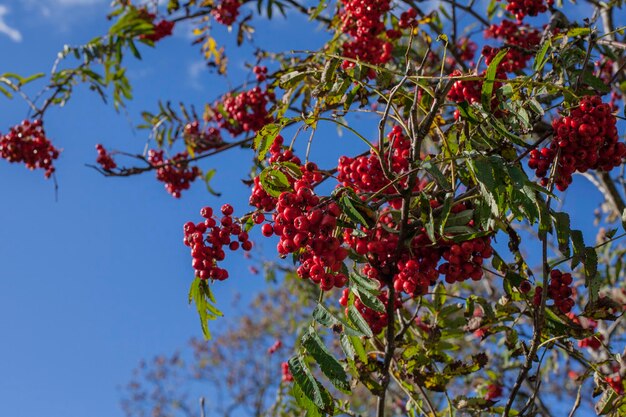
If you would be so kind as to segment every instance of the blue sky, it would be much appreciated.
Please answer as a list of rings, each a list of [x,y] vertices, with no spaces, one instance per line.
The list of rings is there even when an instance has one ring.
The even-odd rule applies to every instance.
[[[246,208],[246,191],[239,181],[249,165],[250,155],[234,151],[228,158],[212,160],[203,167],[218,169],[214,187],[224,193],[220,199],[210,196],[199,182],[178,201],[170,197],[151,174],[125,179],[106,179],[83,165],[95,161],[95,143],[103,143],[106,147],[142,152],[146,138],[145,132],[134,132],[130,127],[141,109],[154,109],[159,97],[198,104],[215,99],[226,87],[225,80],[205,71],[198,49],[190,46],[189,28],[177,27],[174,37],[163,40],[154,51],[146,50],[143,63],[131,63],[129,75],[135,86],[136,100],[128,107],[128,115],[118,114],[100,102],[97,96],[81,89],[65,108],[51,110],[46,119],[46,131],[63,153],[56,164],[60,189],[56,200],[52,181],[46,181],[41,172],[29,172],[20,165],[0,161],[0,182],[5,196],[0,207],[0,333],[0,415],[10,417],[112,417],[121,416],[117,387],[128,381],[131,370],[141,359],[182,347],[189,337],[201,334],[196,313],[185,301],[192,274],[188,250],[182,243],[182,225],[189,220],[199,220],[199,209],[206,204],[217,207],[229,200],[240,213]],[[49,71],[56,54],[66,44],[81,44],[106,31],[109,0],[0,0],[0,48],[4,57],[0,72],[17,72],[24,75]],[[279,20],[257,32],[258,42],[275,50],[313,48],[322,42],[323,34],[308,31],[294,37],[287,24]],[[249,292],[262,288],[262,277],[249,275],[247,262],[233,256],[227,263],[232,275],[228,281],[214,287],[221,306],[232,316],[228,303],[243,287]],[[318,131],[312,155],[350,153],[357,141],[344,135],[339,141],[333,128]],[[0,97],[0,131],[4,132],[24,118],[28,108],[17,99],[10,101]],[[572,224],[584,224],[597,201],[590,198],[573,202],[577,207]],[[232,83],[238,84],[244,59],[231,48]],[[589,186],[579,177],[573,191],[589,192]],[[226,39],[225,30],[219,30],[219,39]],[[373,126],[368,125],[364,132],[373,132]]]

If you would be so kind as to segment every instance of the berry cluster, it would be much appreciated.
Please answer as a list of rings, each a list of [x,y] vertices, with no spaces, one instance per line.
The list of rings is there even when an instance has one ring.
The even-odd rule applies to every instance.
[[[487,386],[487,390],[485,396],[485,400],[489,401],[493,401],[501,397],[503,392],[503,389],[502,385],[492,383]]]
[[[342,22],[342,30],[354,39],[343,44],[343,55],[349,58],[357,59],[370,64],[384,64],[391,59],[392,44],[381,37],[385,32],[385,26],[383,22],[384,15],[390,10],[390,0],[342,0],[344,7],[340,10],[339,15]],[[355,62],[344,61],[343,69],[355,67]],[[368,75],[371,79],[375,77],[375,71],[371,68]]]
[[[175,22],[169,21],[164,19],[156,23],[155,23],[153,27],[154,29],[153,33],[140,35],[140,39],[149,41],[156,42],[160,40],[165,37],[172,35],[173,29],[175,25]],[[151,22],[155,22],[156,14],[147,12],[144,8],[141,13],[144,20]]]
[[[280,238],[277,248],[278,253],[284,256],[290,253],[295,253],[301,265],[297,269],[298,275],[304,279],[309,279],[320,286],[321,290],[328,291],[335,287],[344,287],[347,281],[347,277],[339,272],[348,254],[348,250],[341,246],[341,240],[333,236],[333,232],[337,224],[337,220],[341,212],[339,206],[333,202],[327,203],[321,202],[308,185],[299,185],[305,181],[301,179],[295,182],[295,192],[285,192],[280,195],[273,218],[274,222],[272,232]],[[266,226],[265,235],[269,231]]]
[[[268,73],[267,67],[263,66],[254,66],[253,69],[253,73],[255,74],[257,82],[262,82],[266,80],[267,76],[267,71]]]
[[[417,10],[413,8],[410,8],[410,9],[402,13],[398,22],[399,27],[404,29],[405,28],[414,27],[418,24],[416,19],[417,15]]]
[[[483,273],[482,266],[484,259],[490,258],[493,254],[490,237],[482,237],[463,242],[459,244],[455,242],[445,249],[442,256],[447,262],[442,264],[439,268],[439,272],[444,275],[447,283],[461,282],[470,278],[475,281],[481,280]]]
[[[572,183],[572,173],[577,172],[585,172],[590,169],[602,170],[607,172],[620,165],[626,156],[626,145],[618,140],[615,116],[611,114],[610,106],[602,102],[600,96],[584,96],[578,106],[570,110],[568,115],[555,119],[552,124],[554,132],[551,144],[546,148],[531,151],[528,163],[530,168],[536,170],[536,175],[542,179],[542,185],[546,186],[551,165],[556,157],[557,161],[555,185],[560,191],[564,191]]]
[[[282,377],[282,381],[285,382],[292,382],[293,380],[293,376],[289,370],[289,366],[287,362],[282,362],[281,365]]]
[[[257,86],[252,89],[238,94],[229,93],[223,97],[222,101],[215,106],[215,117],[220,128],[224,128],[234,136],[236,136],[244,132],[255,132],[259,130],[270,121],[267,109],[267,104],[275,100],[274,92],[264,91]]]
[[[546,12],[548,10],[548,6],[552,6],[553,0],[531,0],[508,0],[508,5],[506,6],[506,10],[513,14],[519,21],[523,20],[525,16],[537,16],[538,14]]]
[[[189,155],[185,152],[179,153],[170,159],[165,159],[163,150],[150,150],[148,156],[148,162],[154,167],[156,167],[156,176],[158,180],[164,183],[167,191],[175,198],[180,198],[181,191],[189,189],[192,182],[202,174],[197,166],[190,167],[187,159]]]
[[[50,141],[46,136],[43,126],[43,122],[38,119],[31,122],[25,119],[20,125],[12,127],[8,133],[0,137],[0,157],[12,163],[24,163],[26,167],[32,170],[40,168],[45,170],[45,177],[48,178],[56,171],[53,165],[53,161],[58,158],[60,151],[54,147]]]
[[[572,283],[572,277],[570,273],[562,273],[559,269],[555,269],[550,272],[550,283],[548,289],[548,299],[554,300],[554,305],[564,314],[570,313],[575,303],[571,297],[573,292],[570,286]],[[533,303],[536,307],[540,305],[543,291],[543,287],[537,287],[534,294]]]
[[[283,345],[281,340],[276,340],[274,344],[269,348],[268,349],[267,353],[270,355],[274,354],[274,353],[280,349]]]
[[[372,150],[369,155],[352,158],[343,155],[338,161],[338,179],[344,186],[352,188],[359,193],[366,193],[377,192],[384,188],[383,194],[393,194],[398,192],[394,187],[389,187],[389,180],[385,175],[380,161],[390,162],[389,170],[397,175],[408,171],[411,143],[409,138],[403,134],[402,128],[395,125],[387,137],[389,145],[381,158]],[[416,184],[416,191],[422,189],[426,184],[425,180]],[[401,200],[391,201],[392,206],[397,207],[401,204]],[[406,180],[397,182],[399,186],[406,186]]]
[[[242,4],[241,0],[222,0],[211,12],[217,22],[227,26],[231,26],[236,20],[239,14],[239,9]]]
[[[525,68],[528,62],[534,55],[532,51],[541,42],[541,34],[538,30],[527,25],[521,25],[508,20],[503,20],[500,25],[491,25],[485,32],[485,37],[489,38],[502,39],[509,48],[507,53],[499,64],[498,68],[505,72],[516,72]],[[484,46],[482,51],[486,64],[490,64],[493,59],[501,49],[487,46]]]
[[[183,131],[186,144],[187,144],[193,147],[195,151],[201,153],[210,150],[220,148],[224,143],[220,130],[214,127],[207,128],[206,131],[201,131],[199,125],[198,121],[193,121],[193,122],[186,124]]]
[[[448,99],[457,103],[466,102],[470,104],[479,103],[481,102],[481,95],[483,83],[483,80],[458,80],[453,85],[448,93]],[[500,67],[495,77],[497,79],[506,79],[507,77]],[[492,109],[496,109],[499,103],[495,94],[494,93],[491,103]],[[457,77],[463,75],[459,70],[455,70],[449,75],[452,77]],[[493,91],[495,91],[501,87],[502,83],[498,81],[494,82],[494,87]],[[455,118],[458,118],[459,114],[458,109],[455,114]],[[484,77],[484,72],[479,75]]]
[[[245,252],[252,249],[252,243],[249,239],[247,232],[243,231],[240,225],[236,224],[232,216],[233,208],[228,204],[224,204],[221,208],[222,217],[218,224],[213,215],[212,207],[205,207],[199,212],[205,221],[197,223],[189,222],[184,225],[184,244],[191,248],[192,265],[198,278],[203,279],[225,280],[229,276],[228,271],[218,266],[217,262],[224,260],[225,256],[224,245],[234,251],[241,247]]]
[[[118,167],[110,154],[106,150],[103,145],[97,143],[96,148],[98,155],[96,162],[101,166],[104,171],[110,171]]]

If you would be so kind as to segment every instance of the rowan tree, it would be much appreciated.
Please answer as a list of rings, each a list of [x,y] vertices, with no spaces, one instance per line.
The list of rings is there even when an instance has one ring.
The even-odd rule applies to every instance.
[[[625,303],[620,222],[625,213],[624,190],[623,94],[626,90],[626,65],[622,1],[587,1],[573,7],[554,0],[510,0],[466,3],[444,0],[427,10],[424,3],[407,0],[341,0],[311,4],[290,0],[169,1],[166,5],[114,0],[109,33],[82,46],[64,48],[49,80],[6,73],[0,80],[4,93],[19,92],[33,115],[0,138],[1,158],[53,175],[58,152],[43,130],[47,109],[68,102],[77,86],[85,84],[120,109],[133,95],[124,67],[129,59],[140,59],[144,48],[158,48],[178,25],[192,25],[197,45],[214,71],[227,75],[229,51],[212,34],[217,25],[227,26],[238,45],[252,45],[255,52],[248,57],[248,76],[236,87],[214,86],[217,100],[173,106],[165,100],[140,116],[152,147],[138,155],[97,145],[94,168],[106,176],[120,177],[152,173],[176,199],[198,180],[211,181],[210,161],[238,147],[249,151],[251,169],[241,169],[241,178],[251,190],[248,202],[226,202],[207,196],[208,204],[182,228],[194,271],[189,299],[197,307],[205,337],[210,338],[209,323],[221,315],[211,289],[230,277],[223,260],[253,252],[255,240],[273,239],[274,255],[302,281],[293,289],[315,295],[296,298],[309,313],[293,330],[290,357],[283,366],[277,403],[262,412],[274,415],[506,415],[573,415],[593,402],[597,415],[624,415],[623,311]],[[257,45],[255,27],[277,17],[289,23],[299,13],[324,30],[317,50],[273,51],[270,45]],[[591,181],[604,201],[596,220],[596,241],[587,240],[568,214],[576,207],[562,202],[575,181]],[[335,138],[324,144],[326,157],[312,158],[326,126],[334,126],[352,146],[333,162]],[[45,83],[42,93],[31,99],[22,88],[30,82]],[[376,120],[377,129],[367,129],[361,120]],[[293,26],[294,36],[311,28]]]

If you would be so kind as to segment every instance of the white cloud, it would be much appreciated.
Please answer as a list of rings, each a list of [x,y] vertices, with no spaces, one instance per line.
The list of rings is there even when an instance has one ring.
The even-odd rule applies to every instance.
[[[15,42],[22,42],[22,35],[20,31],[16,29],[9,26],[5,21],[4,16],[9,13],[9,9],[4,5],[0,5],[0,33],[5,35]]]
[[[199,90],[203,90],[203,85],[200,80],[202,74],[207,71],[207,65],[205,61],[200,60],[190,63],[187,69],[190,84],[194,89]]]

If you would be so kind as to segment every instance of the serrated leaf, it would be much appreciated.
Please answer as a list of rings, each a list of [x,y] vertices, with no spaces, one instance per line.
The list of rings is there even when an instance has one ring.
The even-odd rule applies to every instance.
[[[583,36],[588,35],[591,33],[591,29],[587,27],[581,27],[579,28],[573,28],[569,30],[568,29],[567,36],[570,37]]]
[[[569,257],[570,255],[570,218],[568,214],[563,212],[554,213],[556,233],[557,234],[558,246],[560,251],[564,256]]]
[[[353,272],[349,275],[352,282],[358,287],[370,292],[376,292],[377,294],[380,287],[380,282],[376,280],[365,277],[355,272]]]
[[[272,123],[266,125],[262,128],[257,133],[254,139],[254,149],[256,149],[258,153],[258,160],[263,162],[268,151],[275,139],[279,134],[283,125]]]
[[[363,304],[367,307],[377,312],[381,313],[385,312],[385,306],[383,302],[375,295],[364,289],[354,286],[352,289],[356,296],[357,295]]]
[[[499,64],[508,52],[508,49],[503,49],[498,52],[489,65],[486,71],[485,76],[482,87],[481,96],[481,102],[484,110],[490,113],[492,109],[491,102],[497,70]]]
[[[330,381],[336,388],[345,393],[350,393],[350,388],[347,374],[342,366],[326,347],[322,340],[311,326],[308,333],[306,333],[302,339],[302,345],[313,358],[319,366],[321,371]]]
[[[193,302],[196,306],[200,318],[203,334],[206,340],[210,340],[211,336],[208,326],[208,321],[213,320],[224,315],[214,306],[215,300],[207,281],[199,278],[195,278],[191,286],[189,293],[189,303]]]
[[[272,167],[268,167],[262,171],[259,177],[260,182],[263,189],[266,193],[273,197],[279,197],[281,193],[287,191],[291,190],[291,185],[287,177],[284,173],[279,170]]]
[[[321,304],[317,304],[312,314],[313,319],[324,326],[330,328],[334,328],[337,326],[341,326],[344,333],[349,336],[363,336],[366,334],[359,331],[341,319],[336,317]]]
[[[551,39],[547,39],[542,45],[536,54],[535,59],[533,65],[533,71],[538,72],[542,70],[545,65],[547,61],[546,56],[547,52],[551,46]]]
[[[348,307],[348,317],[351,323],[355,325],[358,329],[368,337],[373,337],[374,335],[371,329],[368,324],[353,304]]]
[[[303,357],[299,355],[293,357],[288,361],[289,369],[293,377],[295,382],[299,387],[304,395],[310,400],[321,410],[327,409],[332,403],[332,399],[330,395],[322,385],[317,381],[304,361]]]
[[[571,230],[570,237],[572,242],[573,248],[573,257],[571,263],[571,269],[573,270],[580,262],[584,260],[585,252],[585,248],[582,231],[578,230]]]

